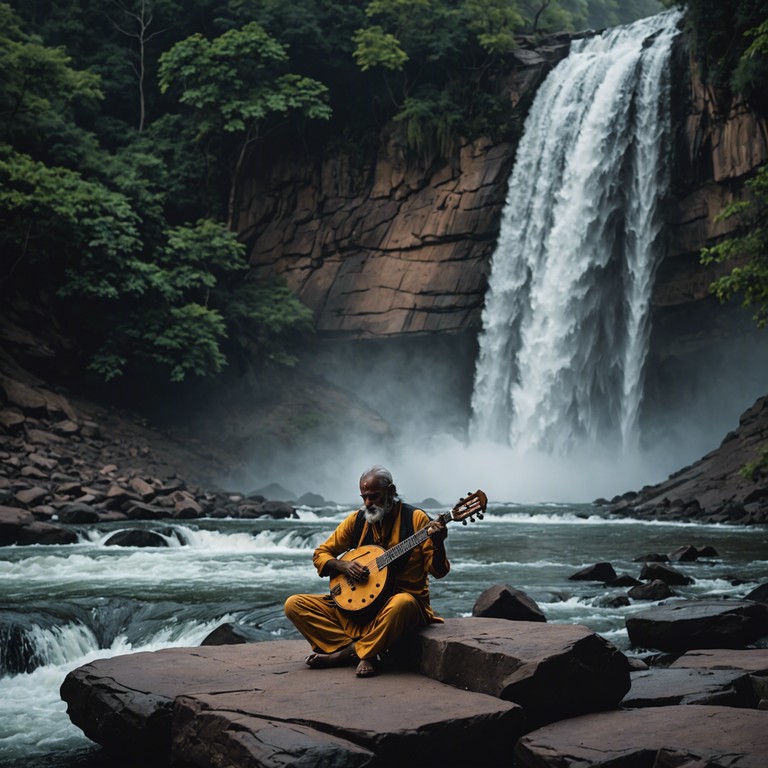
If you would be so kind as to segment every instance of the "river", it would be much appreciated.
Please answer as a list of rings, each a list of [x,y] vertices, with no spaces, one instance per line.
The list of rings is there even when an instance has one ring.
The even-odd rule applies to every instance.
[[[177,646],[196,646],[220,623],[234,621],[258,628],[274,638],[298,637],[281,612],[283,600],[297,591],[323,591],[328,582],[318,579],[311,562],[312,551],[355,504],[312,509],[300,507],[295,520],[213,520],[138,524],[164,534],[169,547],[148,549],[104,546],[107,536],[126,524],[78,527],[79,542],[69,546],[0,547],[0,764],[1,768],[73,768],[92,764],[99,750],[69,721],[58,691],[68,671],[96,658]],[[584,624],[627,652],[641,654],[643,649],[629,649],[625,625],[627,616],[650,606],[640,601],[619,609],[601,606],[604,597],[626,593],[626,589],[568,580],[574,572],[595,562],[610,561],[617,572],[638,576],[641,565],[633,559],[651,552],[667,553],[685,544],[714,546],[719,556],[679,566],[696,580],[691,586],[676,588],[680,597],[742,596],[768,579],[768,529],[635,521],[611,516],[604,509],[585,504],[520,505],[495,500],[484,520],[464,526],[454,522],[449,529],[448,546],[453,568],[446,578],[432,583],[433,604],[444,617],[469,616],[477,596],[490,585],[501,581],[524,591],[536,601],[550,622]]]

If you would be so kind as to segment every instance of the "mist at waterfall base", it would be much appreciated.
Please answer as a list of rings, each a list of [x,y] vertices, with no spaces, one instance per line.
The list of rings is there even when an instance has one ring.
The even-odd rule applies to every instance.
[[[376,462],[390,467],[401,490],[414,500],[429,496],[445,502],[479,485],[492,489],[494,498],[527,503],[603,499],[658,482],[715,448],[764,389],[767,371],[764,341],[747,332],[724,341],[695,339],[708,350],[664,383],[658,370],[650,382],[647,367],[651,330],[651,296],[656,269],[664,254],[663,205],[668,190],[671,146],[670,57],[681,14],[671,11],[573,43],[570,55],[553,69],[536,93],[517,152],[491,271],[479,340],[423,344],[394,339],[368,350],[361,341],[347,358],[343,350],[325,355],[321,369],[329,379],[356,394],[391,425],[393,437],[373,440],[353,431],[336,444],[292,445],[288,453],[254,468],[253,488],[275,480],[298,495],[310,490],[332,499],[346,498],[362,470]]]

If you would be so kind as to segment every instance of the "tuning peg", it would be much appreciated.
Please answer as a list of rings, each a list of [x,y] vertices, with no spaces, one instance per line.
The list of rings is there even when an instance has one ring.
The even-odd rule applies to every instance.
[[[478,511],[477,516],[480,520],[484,519],[484,513]]]
[[[462,520],[462,525],[467,525],[467,520],[465,519]]]

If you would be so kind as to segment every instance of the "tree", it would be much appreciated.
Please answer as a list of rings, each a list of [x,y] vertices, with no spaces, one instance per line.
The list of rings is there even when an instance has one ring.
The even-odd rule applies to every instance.
[[[768,324],[768,165],[762,165],[746,186],[752,198],[734,202],[722,211],[716,220],[736,219],[741,223],[737,234],[712,247],[702,250],[702,260],[703,264],[718,263],[729,263],[734,265],[729,273],[715,281],[711,287],[712,292],[723,302],[740,294],[744,306],[755,307],[754,319],[760,328]]]
[[[132,67],[137,79],[139,98],[139,109],[138,132],[143,131],[146,115],[145,79],[146,75],[146,47],[152,39],[165,31],[164,28],[153,32],[149,31],[154,19],[152,4],[146,0],[139,0],[139,6],[137,10],[133,10],[117,0],[112,0],[127,18],[129,23],[128,28],[111,19],[114,26],[120,33],[135,40],[138,47],[138,63]]]
[[[163,93],[173,89],[177,92],[180,103],[190,108],[197,127],[199,141],[229,133],[235,141],[234,157],[230,162],[229,185],[226,220],[229,230],[234,227],[236,194],[240,183],[242,169],[248,152],[264,133],[273,118],[286,118],[293,111],[312,119],[328,119],[332,113],[327,103],[327,87],[315,79],[281,71],[281,67],[287,60],[286,48],[253,21],[240,29],[230,30],[210,41],[198,33],[176,44],[160,57],[160,86]]]

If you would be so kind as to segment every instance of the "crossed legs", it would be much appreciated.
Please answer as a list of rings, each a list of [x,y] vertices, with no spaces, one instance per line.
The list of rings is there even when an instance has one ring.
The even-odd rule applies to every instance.
[[[357,624],[325,595],[314,595],[300,594],[289,597],[285,604],[285,613],[311,645],[313,652],[305,658],[305,663],[312,669],[357,664],[356,675],[360,677],[370,677],[376,673],[374,662],[376,656],[391,647],[398,638],[407,632],[425,623],[423,612],[416,598],[407,593],[397,593],[388,599],[374,619],[366,624]]]

